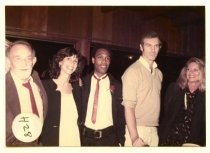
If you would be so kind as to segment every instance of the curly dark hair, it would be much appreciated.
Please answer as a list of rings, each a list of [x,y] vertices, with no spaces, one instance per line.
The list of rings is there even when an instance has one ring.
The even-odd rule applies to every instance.
[[[61,69],[59,65],[59,62],[63,60],[66,57],[70,57],[74,55],[78,58],[78,63],[80,62],[80,58],[81,56],[79,52],[75,48],[71,47],[67,47],[62,49],[61,49],[55,54],[50,62],[50,66],[49,73],[50,78],[55,79],[57,79],[60,74]],[[79,63],[75,71],[72,73],[70,81],[75,81],[79,79]]]

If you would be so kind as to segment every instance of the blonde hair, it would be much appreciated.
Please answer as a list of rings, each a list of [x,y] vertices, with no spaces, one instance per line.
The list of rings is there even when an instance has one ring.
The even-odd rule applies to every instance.
[[[194,62],[198,65],[199,69],[199,70],[201,73],[201,77],[199,79],[199,91],[205,91],[205,65],[204,61],[203,61],[200,59],[195,57],[191,57],[193,58],[190,58],[182,69],[178,78],[177,81],[178,86],[179,86],[183,89],[187,88],[188,84],[187,86],[188,81],[186,75],[187,70],[189,65]]]

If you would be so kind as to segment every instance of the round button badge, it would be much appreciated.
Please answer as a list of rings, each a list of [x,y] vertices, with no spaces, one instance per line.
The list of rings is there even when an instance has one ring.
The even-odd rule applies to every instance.
[[[37,139],[40,135],[42,130],[42,126],[43,126],[42,122],[38,116],[32,113],[22,113],[18,115],[17,115],[13,121],[12,126],[12,130],[15,137],[19,140],[23,142],[31,142]]]

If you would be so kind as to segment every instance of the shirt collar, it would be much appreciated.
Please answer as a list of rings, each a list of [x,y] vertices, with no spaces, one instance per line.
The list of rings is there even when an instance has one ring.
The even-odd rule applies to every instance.
[[[106,78],[107,74],[102,75],[104,76],[98,77],[97,74],[94,73],[93,75],[98,79],[100,80]]]
[[[17,77],[14,73],[10,72],[13,79],[15,83],[15,84],[20,86],[21,84],[21,87],[23,83],[26,83],[24,82]],[[33,78],[30,76],[28,80],[29,82],[33,82]]]
[[[151,71],[149,64],[141,55],[139,59],[139,60],[146,68],[147,69],[151,72]],[[157,64],[154,60],[152,67],[153,70],[152,71],[153,73],[154,71],[153,72],[154,69],[157,68]]]

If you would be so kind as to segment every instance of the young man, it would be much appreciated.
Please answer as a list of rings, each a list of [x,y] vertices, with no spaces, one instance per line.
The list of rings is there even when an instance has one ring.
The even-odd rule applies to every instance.
[[[161,44],[159,37],[156,32],[150,32],[143,35],[141,40],[140,47],[142,54],[138,60],[130,66],[127,69],[124,73],[122,77],[123,89],[123,104],[125,108],[126,130],[126,139],[125,146],[158,146],[158,136],[156,127],[158,126],[160,109],[160,94],[162,78],[162,73],[157,67],[155,60],[160,50]]]
[[[26,138],[34,136],[32,131],[26,131],[33,127],[28,126],[34,124],[25,119],[23,120],[27,123],[23,127],[23,131],[17,131],[20,133],[14,133],[18,126],[12,130],[13,124],[18,125],[19,123],[14,121],[16,117],[20,114],[25,113],[32,114],[32,115],[36,114],[42,123],[46,114],[47,106],[47,98],[46,94],[39,77],[35,70],[32,74],[33,67],[36,62],[35,52],[29,43],[25,41],[16,41],[9,46],[6,51],[6,57],[7,63],[10,68],[6,75],[6,146],[31,146],[38,145],[38,141],[37,139],[31,142],[26,139],[22,139],[22,137],[17,137],[21,132]],[[36,133],[42,131],[33,131]],[[32,116],[30,115],[26,117],[28,118]],[[33,122],[35,120],[29,120]],[[33,92],[33,97],[31,96]],[[29,86],[31,87],[29,90]]]
[[[106,73],[109,67],[111,59],[110,51],[104,48],[98,48],[92,58],[92,62],[94,65],[94,72],[83,79],[83,113],[82,117],[83,119],[82,126],[82,146],[123,146],[125,140],[124,136],[125,132],[125,123],[123,106],[121,105],[122,99],[122,88],[120,83],[116,80],[109,74]]]

